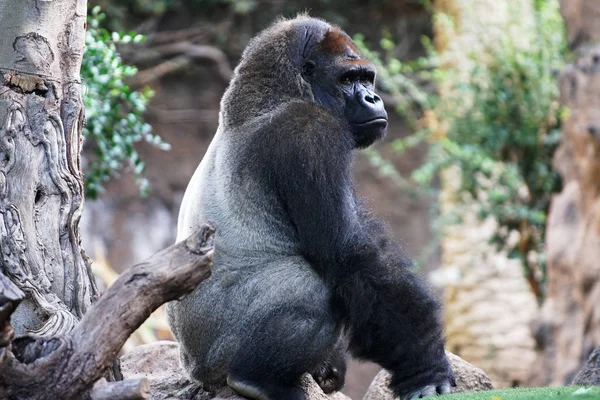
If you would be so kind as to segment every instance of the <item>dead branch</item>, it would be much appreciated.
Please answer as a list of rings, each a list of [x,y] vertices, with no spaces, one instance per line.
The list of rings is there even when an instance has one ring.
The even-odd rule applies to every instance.
[[[181,54],[187,55],[196,62],[211,62],[215,64],[222,79],[227,82],[231,79],[232,71],[231,67],[228,61],[227,57],[223,51],[216,47],[207,45],[199,45],[186,41],[162,46],[155,47],[156,50],[166,56],[171,56]]]
[[[232,78],[233,71],[225,53],[216,47],[207,45],[199,45],[187,41],[169,44],[153,47],[136,55],[132,62],[139,65],[150,60],[162,59],[167,58],[168,60],[157,65],[141,71],[133,77],[128,80],[128,84],[133,88],[138,88],[160,78],[165,75],[183,69],[192,63],[201,64],[209,63],[215,66],[218,75],[225,84]]]
[[[186,56],[179,56],[163,62],[157,65],[138,72],[136,75],[128,79],[127,83],[134,90],[149,84],[154,81],[158,80],[164,76],[181,70],[192,64],[192,61]]]
[[[152,256],[148,260],[125,271],[88,312],[69,335],[61,337],[42,337],[26,336],[15,339],[0,355],[0,399],[16,398],[26,400],[51,399],[91,399],[92,385],[102,377],[131,333],[161,304],[181,297],[210,275],[213,254],[212,237],[215,229],[205,224],[196,234]],[[129,385],[111,383],[113,388],[121,387],[128,393],[116,394],[111,398],[118,400],[125,400],[127,395],[132,393]],[[143,394],[143,382],[137,381],[139,395]],[[99,396],[100,387],[93,391]]]
[[[155,120],[162,123],[185,122],[212,122],[218,120],[218,110],[198,109],[174,109],[170,110],[151,106],[148,106],[147,110],[153,121]]]
[[[190,28],[172,31],[165,31],[155,32],[147,35],[145,43],[153,45],[158,45],[171,43],[185,41],[190,41],[197,40],[203,38],[207,35],[207,27],[192,27]]]

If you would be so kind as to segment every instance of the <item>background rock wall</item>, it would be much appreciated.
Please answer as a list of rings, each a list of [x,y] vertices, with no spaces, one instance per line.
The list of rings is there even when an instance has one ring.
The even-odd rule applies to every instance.
[[[537,374],[532,378],[532,383],[557,385],[571,382],[578,370],[595,347],[600,345],[600,47],[597,43],[600,38],[600,2],[592,0],[561,1],[561,12],[565,15],[570,43],[578,56],[577,61],[565,68],[560,75],[561,102],[569,109],[569,117],[563,128],[563,138],[554,160],[554,166],[563,178],[563,191],[553,198],[547,229],[548,277],[548,293],[536,331],[540,354],[536,367],[547,371],[547,375]]]
[[[492,218],[482,222],[476,217],[477,205],[474,201],[459,199],[457,193],[460,178],[458,169],[450,169],[441,175],[441,214],[453,213],[460,209],[461,223],[445,227],[441,248],[442,252],[442,269],[433,275],[434,281],[439,281],[444,287],[445,320],[448,350],[481,368],[489,375],[495,387],[522,386],[527,380],[535,358],[535,344],[530,328],[531,323],[536,317],[538,309],[536,300],[524,276],[521,262],[510,258],[489,242],[495,230],[496,223]],[[473,65],[470,54],[474,52],[481,52],[501,36],[509,34],[516,38],[529,37],[523,33],[532,26],[533,16],[532,2],[525,0],[507,2],[492,0],[439,0],[434,3],[438,14],[434,19],[435,42],[444,67],[456,71],[467,80]],[[452,98],[448,88],[440,87],[440,96]],[[523,46],[527,45],[526,41],[519,39]],[[466,97],[465,104],[471,101]]]

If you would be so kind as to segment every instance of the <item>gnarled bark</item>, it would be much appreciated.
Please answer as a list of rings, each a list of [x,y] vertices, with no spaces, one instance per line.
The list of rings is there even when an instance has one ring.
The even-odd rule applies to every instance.
[[[86,18],[86,0],[0,0],[0,165],[0,399],[136,399],[149,397],[148,382],[144,380],[112,382],[93,388],[94,383],[106,373],[126,339],[158,306],[189,292],[211,273],[213,228],[206,224],[198,233],[125,272],[94,306],[90,307],[97,293],[87,257],[80,245],[79,222],[83,200],[83,186],[80,157],[83,111],[79,70],[83,53]],[[14,338],[16,333],[35,333]]]
[[[83,53],[86,18],[86,0],[24,0],[20,1],[0,0],[0,153],[0,263],[3,273],[27,295],[13,315],[13,326],[18,333],[32,332],[41,335],[55,335],[69,332],[86,311],[97,294],[87,258],[80,245],[79,222],[83,200],[83,187],[80,163],[81,127],[84,118],[79,70]]]

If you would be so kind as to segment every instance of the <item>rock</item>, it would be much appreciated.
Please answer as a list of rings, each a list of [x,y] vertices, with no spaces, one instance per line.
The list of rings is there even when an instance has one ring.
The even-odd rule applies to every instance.
[[[310,375],[306,374],[303,378],[302,385],[307,395],[307,400],[351,400],[350,398],[341,393],[337,392],[330,395],[329,396],[325,395]],[[226,388],[216,394],[213,400],[245,400],[245,398],[239,396],[231,388]]]
[[[597,347],[590,356],[587,362],[581,370],[577,374],[572,383],[574,385],[593,385],[600,386],[600,347]]]
[[[150,381],[151,389],[150,399],[155,400],[177,399],[188,400],[210,400],[213,396],[206,392],[197,384],[189,379],[180,367],[179,360],[179,343],[168,341],[160,341],[136,347],[131,351],[120,358],[121,370],[124,379],[141,378],[145,377]]]
[[[534,326],[539,358],[531,369],[533,377],[527,383],[532,386],[558,386],[571,382],[581,366],[581,362],[600,344],[600,242],[600,193],[598,184],[600,177],[600,64],[600,29],[594,43],[580,50],[580,57],[573,63],[564,67],[560,74],[561,104],[569,110],[568,118],[562,124],[561,142],[554,156],[553,165],[564,181],[561,192],[553,196],[546,225],[547,291],[539,319]],[[587,14],[596,16],[596,26],[600,26],[600,14]],[[600,4],[593,0],[587,0],[586,4]]]
[[[570,46],[574,48],[600,37],[600,24],[598,24],[598,15],[600,12],[600,3],[596,0],[560,0],[560,8],[566,23],[568,39]]]
[[[151,389],[151,400],[245,400],[226,386],[215,394],[204,391],[200,385],[190,380],[180,366],[179,361],[179,343],[168,341],[160,341],[150,344],[139,346],[122,356],[120,360],[123,379],[141,378],[145,377],[150,381]],[[304,376],[302,384],[306,391],[308,400],[351,400],[346,396],[340,393],[335,393],[326,396],[309,374]]]
[[[456,378],[456,382],[457,386],[452,389],[452,393],[474,392],[494,389],[490,378],[480,368],[476,367],[450,352],[445,352],[450,362]],[[389,372],[383,369],[374,379],[363,400],[393,400],[394,396],[388,386],[390,378]]]

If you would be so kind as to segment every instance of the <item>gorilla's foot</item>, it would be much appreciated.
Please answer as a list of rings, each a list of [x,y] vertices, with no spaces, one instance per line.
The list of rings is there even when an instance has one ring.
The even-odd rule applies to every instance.
[[[343,388],[345,381],[345,365],[340,368],[330,361],[326,361],[314,372],[311,375],[326,395],[340,390]]]
[[[242,379],[234,377],[230,374],[227,378],[227,385],[241,395],[253,400],[307,400],[304,391],[298,386],[275,381],[267,382],[250,381],[246,379]]]

